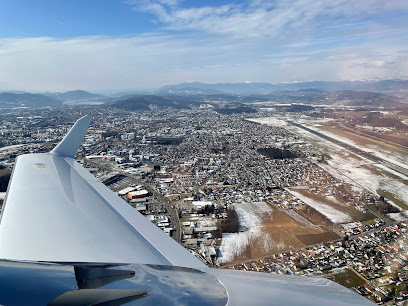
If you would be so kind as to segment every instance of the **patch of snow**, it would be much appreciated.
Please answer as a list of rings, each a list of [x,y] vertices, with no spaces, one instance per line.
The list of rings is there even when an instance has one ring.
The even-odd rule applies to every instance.
[[[406,177],[403,173],[402,175],[401,173],[391,169],[386,166],[382,164],[375,164],[376,167],[386,171],[393,175],[397,176],[402,179],[406,179]]]
[[[334,176],[347,182],[355,186],[359,186],[363,189],[368,190],[377,195],[377,190],[381,189],[390,193],[396,198],[404,202],[406,202],[408,198],[408,188],[406,184],[400,180],[392,178],[383,174],[380,175],[372,172],[369,170],[362,167],[363,165],[367,164],[367,161],[355,158],[348,154],[339,154],[331,152],[330,155],[331,159],[327,160],[327,164],[320,164],[320,166]],[[393,203],[392,204],[397,205]]]
[[[12,149],[14,149],[27,145],[25,144],[16,144],[18,145],[13,145],[2,147],[1,146],[0,151],[4,151]]]
[[[252,118],[246,119],[249,121],[267,125],[271,126],[275,126],[279,127],[288,126],[288,124],[286,121],[279,119],[275,117],[262,117],[260,118]]]
[[[272,210],[270,206],[264,202],[254,202],[250,203],[238,203],[233,205],[239,217],[241,231],[238,233],[223,233],[220,248],[220,256],[217,260],[221,263],[229,262],[233,260],[245,251],[245,249],[252,239],[262,237],[262,219],[272,214]],[[269,243],[268,239],[263,239],[263,243],[267,244]]]
[[[216,226],[217,220],[214,220],[207,217],[207,218],[204,219],[204,218],[198,221],[200,227],[207,227]]]
[[[345,229],[348,230],[358,227],[362,226],[362,223],[360,222],[353,222],[351,223],[344,224],[340,225]]]
[[[389,218],[390,218],[396,221],[404,221],[408,220],[407,216],[403,213],[399,212],[401,213],[389,213],[387,214]]]
[[[341,274],[345,272],[347,272],[348,268],[349,267],[342,267],[338,268],[335,268],[329,271],[331,272],[328,274],[329,276],[334,275]]]
[[[307,205],[308,205],[312,207],[324,215],[332,221],[332,222],[337,223],[349,222],[353,219],[348,215],[326,204],[316,200],[310,198],[300,193],[290,189],[288,189],[290,193],[299,199]]]
[[[337,140],[355,147],[366,152],[368,152],[384,160],[399,166],[400,168],[408,169],[408,156],[403,155],[399,155],[398,153],[386,150],[379,146],[372,144],[368,146],[362,146],[352,140],[348,138],[344,137],[338,135],[322,129],[319,129],[318,126],[312,126],[308,125],[308,128],[314,130],[330,137]]]
[[[334,203],[337,204],[344,206],[346,206],[346,205],[338,200],[335,196],[331,195],[327,196],[325,196],[325,198]]]

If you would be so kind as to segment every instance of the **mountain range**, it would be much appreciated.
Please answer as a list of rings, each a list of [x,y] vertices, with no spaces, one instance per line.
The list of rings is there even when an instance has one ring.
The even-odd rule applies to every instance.
[[[62,105],[61,101],[54,98],[39,94],[23,93],[14,93],[4,92],[0,94],[0,106],[7,107],[25,106],[30,107],[38,107],[58,105]]]
[[[395,79],[393,80],[363,81],[346,81],[334,82],[320,81],[304,82],[282,83],[249,82],[235,83],[222,83],[208,84],[196,82],[183,83],[175,85],[168,85],[160,88],[156,93],[160,95],[167,94],[185,95],[210,94],[221,94],[254,95],[252,94],[262,95],[269,94],[277,90],[294,91],[308,89],[316,89],[324,91],[334,91],[347,90],[364,91],[387,92],[393,92],[408,91],[408,80],[401,80]]]
[[[92,93],[82,90],[73,90],[73,91],[50,93],[51,92],[44,93],[44,95],[55,98],[56,99],[64,102],[73,101],[88,101],[106,98],[107,97],[99,94],[96,94]]]
[[[31,107],[54,106],[69,102],[97,101],[109,106],[129,110],[149,110],[152,106],[159,107],[168,107],[180,109],[185,109],[205,103],[209,103],[219,107],[220,104],[229,102],[249,104],[255,102],[293,103],[304,104],[321,104],[362,106],[366,105],[377,106],[396,106],[401,105],[403,101],[400,97],[408,97],[408,80],[382,80],[380,81],[354,81],[332,82],[320,81],[310,82],[278,83],[274,84],[261,82],[225,83],[208,84],[196,82],[165,86],[159,89],[152,91],[148,94],[130,94],[123,96],[106,96],[81,90],[76,90],[65,92],[47,92],[43,94],[35,94],[23,92],[6,92],[0,93],[0,106],[5,107],[27,106]]]
[[[36,94],[24,92],[16,91],[6,92],[0,93],[0,107],[20,107],[24,106],[29,107],[35,107],[54,106],[61,105],[65,102],[78,101],[86,101],[103,100],[107,98],[102,95],[92,93],[82,90],[75,90],[61,93],[59,92],[53,93],[49,92],[42,94]]]
[[[186,98],[177,99],[177,97],[163,97],[155,95],[135,95],[128,97],[130,96],[123,97],[117,100],[112,101],[105,104],[106,106],[121,109],[132,111],[139,110],[150,110],[154,107],[168,107],[178,109],[190,109],[190,105],[195,103],[195,99],[184,99]]]

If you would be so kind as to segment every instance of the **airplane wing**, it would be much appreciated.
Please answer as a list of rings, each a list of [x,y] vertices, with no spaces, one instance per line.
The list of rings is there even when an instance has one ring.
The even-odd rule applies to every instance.
[[[90,117],[84,117],[76,123],[61,143],[51,153],[31,154],[19,156],[13,170],[2,213],[0,231],[0,258],[19,260],[58,262],[84,262],[135,263],[173,265],[181,265],[189,267],[204,267],[202,263],[168,236],[116,195],[73,159],[90,122]]]
[[[63,140],[50,153],[30,154],[19,156],[15,164],[2,211],[0,227],[0,304],[21,304],[28,300],[33,304],[77,304],[86,303],[95,304],[116,301],[114,305],[131,302],[136,305],[171,304],[233,305],[246,304],[263,304],[278,300],[280,304],[292,304],[308,299],[319,303],[344,304],[356,303],[360,305],[369,304],[368,300],[329,280],[300,277],[282,277],[216,269],[210,269],[194,256],[150,222],[75,161],[75,156],[92,118],[87,116],[78,120]],[[290,294],[291,290],[302,293],[296,300]]]

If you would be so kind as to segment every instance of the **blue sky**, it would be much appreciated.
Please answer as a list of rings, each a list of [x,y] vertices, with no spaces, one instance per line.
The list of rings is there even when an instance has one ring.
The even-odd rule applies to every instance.
[[[0,89],[43,90],[70,90],[79,88],[92,91],[153,88],[168,84],[195,81],[211,83],[252,81],[283,82],[325,80],[329,81],[385,78],[408,78],[408,1],[393,0],[335,1],[319,0],[233,1],[197,0],[193,1],[171,0],[35,0],[1,0],[0,5]]]

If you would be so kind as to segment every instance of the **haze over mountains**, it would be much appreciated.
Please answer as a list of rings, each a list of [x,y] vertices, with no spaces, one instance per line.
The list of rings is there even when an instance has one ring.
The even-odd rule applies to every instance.
[[[304,82],[282,83],[275,83],[275,84],[260,82],[224,83],[208,84],[196,82],[182,83],[183,84],[165,86],[159,89],[157,93],[162,94],[219,94],[223,93],[244,95],[261,94],[268,94],[278,90],[293,91],[307,89],[318,89],[324,91],[334,91],[345,90],[368,91],[389,92],[408,91],[408,80],[398,80],[365,81],[350,81],[332,82],[322,81]]]
[[[196,82],[165,86],[156,90],[152,90],[150,94],[131,94],[123,96],[108,96],[92,93],[82,90],[76,90],[65,92],[49,92],[42,94],[36,94],[21,92],[6,92],[0,93],[0,107],[15,107],[20,106],[37,107],[60,105],[64,103],[71,103],[97,101],[103,103],[107,106],[130,110],[149,110],[152,106],[159,107],[168,107],[181,109],[206,103],[228,102],[237,103],[234,107],[241,107],[244,103],[263,102],[313,104],[345,105],[352,106],[385,106],[389,107],[401,105],[405,102],[401,97],[408,95],[408,80],[382,80],[380,81],[355,81],[333,82],[320,81],[310,82],[280,83],[275,84],[267,83],[252,83],[248,82],[238,83],[224,83],[208,84]]]
[[[61,93],[59,92],[53,93],[46,93],[44,94],[48,96],[64,102],[68,101],[72,101],[89,100],[87,101],[105,98],[105,96],[98,94],[91,93],[83,90],[74,90],[72,91],[65,92]]]
[[[14,93],[4,92],[0,94],[0,106],[5,107],[25,106],[30,107],[37,107],[57,105],[61,105],[62,102],[54,98],[39,94],[23,93]]]

